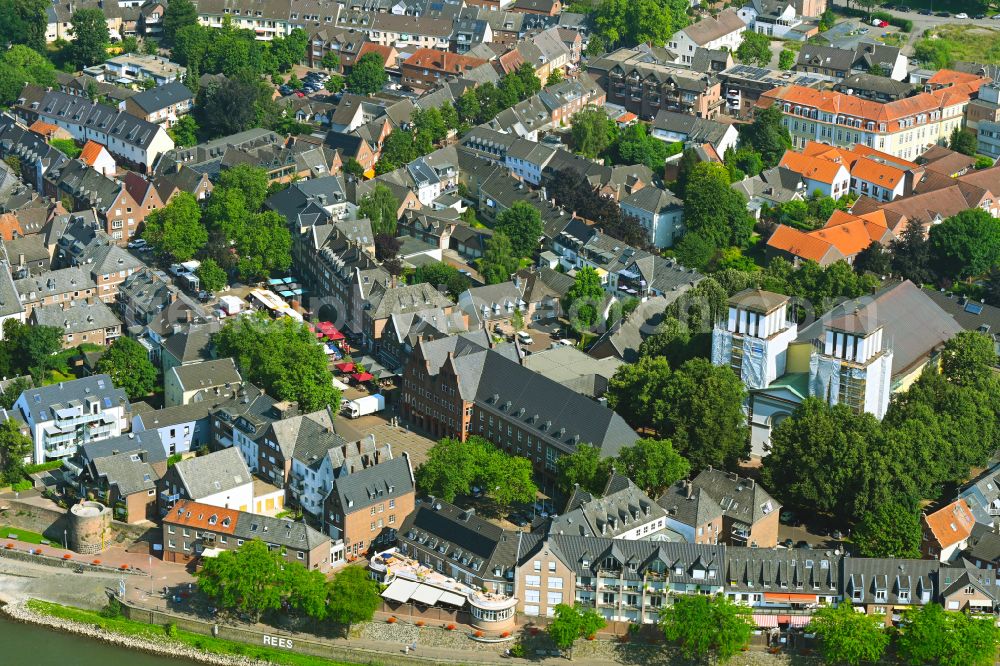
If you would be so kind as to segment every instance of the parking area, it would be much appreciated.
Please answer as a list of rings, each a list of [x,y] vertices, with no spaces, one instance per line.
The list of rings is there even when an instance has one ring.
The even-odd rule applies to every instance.
[[[813,516],[803,516],[799,513],[784,508],[781,512],[778,533],[778,544],[787,547],[825,549],[838,549],[849,548],[850,544],[845,540],[849,535],[838,526],[821,517]]]

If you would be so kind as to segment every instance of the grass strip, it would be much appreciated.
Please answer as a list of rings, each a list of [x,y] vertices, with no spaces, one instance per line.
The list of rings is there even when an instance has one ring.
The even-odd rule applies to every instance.
[[[262,646],[253,645],[194,633],[176,627],[170,633],[169,638],[201,651],[218,654],[248,657],[268,661],[275,664],[291,666],[358,666],[348,662],[335,661],[309,655],[305,655]],[[96,625],[109,632],[158,641],[168,636],[164,626],[146,624],[122,617],[107,617],[100,612],[70,607],[35,599],[28,599],[27,607],[36,613],[89,625]]]
[[[4,539],[13,538],[25,542],[35,544],[40,544],[46,538],[38,533],[6,525],[0,525],[0,540]],[[53,544],[60,547],[62,544]]]

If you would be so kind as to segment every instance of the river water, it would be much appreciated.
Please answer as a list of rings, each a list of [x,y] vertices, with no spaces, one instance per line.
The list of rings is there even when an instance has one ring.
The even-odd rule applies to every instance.
[[[80,636],[52,630],[37,626],[22,624],[0,617],[0,663],[21,666],[47,666],[60,664],[70,666],[107,666],[121,663],[130,666],[176,666],[180,664],[192,664],[188,660],[155,656],[110,645]]]

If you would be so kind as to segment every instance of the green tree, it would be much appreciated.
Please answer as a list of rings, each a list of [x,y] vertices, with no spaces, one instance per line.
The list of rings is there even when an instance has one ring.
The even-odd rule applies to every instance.
[[[379,91],[388,81],[388,75],[385,69],[385,62],[379,54],[372,52],[358,58],[346,80],[349,90],[355,94],[362,95],[368,95]]]
[[[538,209],[526,202],[519,200],[498,215],[493,229],[507,236],[510,242],[515,255],[519,257],[531,257],[538,247],[540,239],[543,233],[543,227]]]
[[[339,75],[333,75],[324,83],[324,87],[327,91],[335,94],[344,89],[345,81],[343,77]]]
[[[188,114],[183,116],[168,129],[169,136],[174,140],[175,146],[181,148],[195,146],[198,142],[197,134],[199,129],[198,124],[193,115]]]
[[[880,502],[863,515],[852,536],[852,540],[863,557],[885,558],[889,557],[919,559],[921,555],[920,548],[922,536],[919,514],[915,508],[895,502]]]
[[[877,241],[873,241],[870,245],[859,253],[856,257],[853,265],[856,272],[863,274],[867,272],[875,275],[882,276],[888,275],[891,269],[891,257],[884,245]]]
[[[617,138],[618,132],[617,124],[601,109],[585,109],[573,115],[571,122],[571,139],[574,150],[578,153],[590,158],[596,158],[604,154]]]
[[[131,338],[123,336],[114,341],[101,357],[96,366],[97,372],[109,375],[115,386],[124,390],[130,399],[134,400],[150,394],[157,385],[157,369],[148,359],[148,354],[144,347]]]
[[[470,287],[471,283],[468,277],[453,266],[442,262],[436,262],[418,266],[414,272],[412,278],[412,284],[428,283],[439,289],[444,288],[452,299],[457,301],[459,295]]]
[[[345,635],[349,634],[351,625],[372,620],[375,611],[380,607],[382,600],[377,582],[369,578],[366,568],[359,566],[348,566],[336,575],[330,584],[327,617],[345,628]]]
[[[103,11],[97,8],[76,9],[71,18],[71,32],[74,38],[70,46],[70,53],[73,63],[80,69],[101,63],[107,58],[107,47],[110,37],[107,21]]]
[[[675,451],[670,440],[645,438],[638,440],[630,446],[625,447],[619,452],[616,469],[629,478],[651,497],[658,497],[669,487],[679,480],[687,477],[691,470],[688,461]]]
[[[124,54],[139,53],[139,43],[137,38],[133,36],[129,36],[122,39],[119,46]]]
[[[859,517],[867,510],[869,504],[866,483],[869,473],[867,466],[873,462],[879,442],[879,424],[873,415],[866,413],[858,414],[843,404],[830,406],[818,398],[807,398],[791,416],[782,421],[773,429],[771,437],[771,452],[764,460],[762,478],[767,487],[778,489],[782,500],[799,507],[808,507],[820,512]]]
[[[585,266],[577,271],[573,285],[567,292],[563,300],[563,308],[575,329],[583,331],[598,323],[606,295],[597,273],[593,268]]]
[[[445,438],[438,441],[429,451],[426,461],[415,470],[416,485],[424,492],[452,503],[457,495],[469,495],[476,472],[470,465],[472,455],[469,447],[459,440],[450,438]]]
[[[266,172],[263,168],[246,164],[238,164],[220,172],[216,187],[238,190],[243,196],[247,210],[251,212],[260,211],[267,196],[268,184],[269,179]]]
[[[795,52],[789,49],[782,49],[779,55],[779,62],[778,67],[783,70],[790,70],[794,68],[796,64],[797,57]]]
[[[674,247],[674,255],[682,265],[699,269],[704,269],[709,265],[719,250],[712,241],[699,231],[687,231]]]
[[[820,32],[825,32],[832,28],[836,23],[836,16],[831,9],[827,8],[820,16],[818,28]]]
[[[672,366],[678,366],[689,358],[689,345],[691,341],[690,330],[686,324],[673,317],[666,317],[657,327],[654,333],[646,337],[639,346],[639,355],[651,357],[664,356]]]
[[[826,606],[815,612],[809,627],[820,639],[820,651],[826,663],[856,665],[869,662],[875,663],[880,661],[889,643],[889,637],[884,627],[883,616],[857,613],[851,603],[842,603],[835,607]]]
[[[970,130],[956,127],[950,136],[949,145],[950,149],[969,156],[974,156],[978,150],[976,133]]]
[[[663,357],[641,357],[637,363],[621,365],[609,381],[607,393],[608,405],[637,430],[649,430],[661,436],[667,429],[666,420],[667,405],[665,390],[671,379],[672,373],[668,363]]]
[[[669,146],[665,141],[655,138],[648,134],[645,124],[635,123],[619,133],[615,147],[616,157],[615,161],[622,164],[643,164],[649,167],[653,172],[658,174],[662,172],[668,154]]]
[[[961,386],[979,387],[994,379],[993,369],[997,362],[997,355],[991,338],[985,334],[978,331],[966,330],[953,337],[945,343],[941,356],[941,370],[949,380]]]
[[[349,157],[343,165],[343,171],[348,174],[358,179],[363,178],[365,169],[355,158]]]
[[[580,638],[594,636],[606,623],[604,618],[592,609],[586,609],[579,605],[572,606],[560,603],[556,605],[554,611],[555,617],[548,625],[547,632],[557,647],[563,650],[569,650],[569,658],[572,659],[572,648],[576,640]]]
[[[397,227],[399,203],[388,187],[381,183],[377,183],[372,191],[361,198],[358,208],[358,216],[369,219],[374,234],[384,234],[395,237]]]
[[[223,608],[236,610],[250,616],[256,623],[264,613],[281,608],[284,558],[279,550],[272,550],[258,538],[244,543],[238,550],[227,550],[212,558],[206,558],[202,569],[196,573],[199,587],[202,592],[213,599]]]
[[[561,69],[553,69],[548,76],[546,82],[545,86],[550,86],[555,85],[562,82],[564,79],[563,73]]]
[[[935,278],[931,265],[931,248],[921,223],[917,220],[909,222],[898,238],[893,239],[889,244],[892,272],[919,285],[930,282]]]
[[[728,173],[724,166],[706,162],[695,166],[685,187],[684,220],[687,231],[701,237],[717,249],[732,246],[742,247],[748,243],[753,229],[753,219],[747,210],[745,200],[730,185]]]
[[[593,14],[594,33],[600,40],[600,47],[605,48],[621,46],[631,46],[648,42],[656,46],[663,46],[672,34],[688,25],[687,7],[678,0],[606,0],[601,2]]]
[[[512,248],[509,238],[501,232],[497,232],[486,241],[483,255],[478,261],[479,272],[486,284],[498,284],[510,280],[513,273],[518,269],[519,261]]]
[[[41,87],[47,87],[55,85],[55,68],[49,59],[33,49],[21,44],[16,44],[0,55],[0,105],[13,105],[20,96],[25,84],[31,84]]]
[[[190,260],[208,241],[208,233],[201,221],[201,210],[195,196],[183,191],[173,198],[170,203],[162,208],[151,211],[146,220],[142,237],[152,244],[158,254],[170,257],[179,262]]]
[[[763,169],[763,162],[760,155],[752,148],[744,146],[737,149],[730,149],[725,152],[724,157],[724,162],[730,174],[730,182],[737,182],[741,180],[745,177],[756,177]]]
[[[326,356],[314,335],[305,324],[286,317],[273,320],[262,314],[229,321],[211,339],[219,356],[233,358],[245,379],[264,389],[268,394],[280,400],[295,400],[302,411],[311,412],[332,405],[336,408],[340,403],[340,391],[333,387]]]
[[[1000,262],[1000,221],[992,217],[990,213],[980,208],[970,208],[946,219],[940,224],[930,227],[929,240],[932,266],[940,275],[958,278],[978,277]]]
[[[556,461],[557,477],[561,489],[568,497],[576,486],[595,496],[602,496],[610,475],[611,459],[601,459],[600,449],[590,444],[579,444],[573,453],[558,457]]]
[[[0,423],[0,483],[7,485],[14,484],[24,479],[25,461],[30,460],[33,450],[32,439],[26,435],[22,434],[18,426],[18,421],[14,419],[7,419]]]
[[[10,359],[8,375],[18,375],[31,374],[36,377],[48,370],[52,361],[52,356],[62,348],[62,330],[57,327],[33,325],[28,325],[14,319],[9,319],[4,322],[2,339],[4,343],[0,348],[6,352],[6,356]]]
[[[740,126],[740,147],[750,147],[758,153],[763,161],[764,168],[772,168],[778,164],[785,151],[792,147],[790,135],[787,128],[782,124],[782,113],[778,105],[773,105],[765,109],[758,110],[752,123]]]
[[[743,34],[741,42],[735,53],[737,59],[744,64],[754,65],[760,67],[767,67],[771,59],[770,40],[766,35],[750,30],[745,30]]]
[[[664,434],[672,439],[675,447],[690,462],[693,469],[699,470],[708,466],[733,468],[749,451],[749,431],[743,411],[746,390],[742,382],[729,368],[716,366],[706,359],[696,358],[686,362],[672,375],[665,389],[666,419],[668,426]]]
[[[50,4],[44,0],[0,0],[0,44],[7,45],[24,45],[40,53],[44,53],[46,48],[45,34],[47,29],[47,11]]]
[[[340,58],[336,53],[329,51],[321,58],[321,65],[326,69],[332,71],[339,71],[340,65]]]
[[[0,407],[8,410],[12,409],[14,403],[24,391],[34,387],[29,377],[18,377],[9,381],[3,391],[0,391]]]
[[[228,136],[255,127],[270,126],[279,114],[276,106],[270,96],[273,89],[262,80],[234,73],[221,80],[208,83],[199,90],[195,111],[195,116],[206,140],[222,136]]]
[[[227,281],[227,276],[225,272],[214,259],[210,258],[203,259],[200,265],[196,271],[202,289],[209,292],[216,292],[221,291],[226,287]]]
[[[723,663],[746,647],[754,630],[749,607],[738,605],[725,596],[685,595],[675,596],[673,605],[664,608],[661,614],[660,624],[667,639],[678,643],[685,658],[699,660],[711,658]]]
[[[288,606],[316,620],[322,620],[326,618],[328,610],[327,602],[329,594],[329,587],[325,574],[317,569],[310,570],[296,562],[290,565],[284,564],[284,589],[288,596]]]
[[[175,37],[178,31],[183,28],[197,25],[197,10],[192,0],[171,0],[164,11],[163,20],[163,39],[169,45],[175,44]]]
[[[897,651],[902,661],[913,666],[932,664],[940,666],[988,666],[994,663],[997,646],[1000,639],[996,625],[990,618],[979,618],[958,612],[946,612],[939,604],[931,603],[908,610],[904,613],[904,630],[897,634]]]

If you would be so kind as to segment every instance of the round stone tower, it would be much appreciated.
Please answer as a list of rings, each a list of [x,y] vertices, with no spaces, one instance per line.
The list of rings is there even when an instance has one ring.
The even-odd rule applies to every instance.
[[[110,529],[112,513],[108,507],[96,501],[83,501],[71,507],[69,515],[68,540],[68,545],[71,550],[81,554],[95,554],[101,552],[110,542],[111,533]]]

